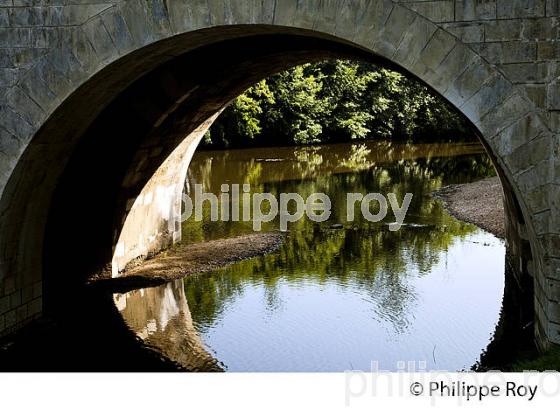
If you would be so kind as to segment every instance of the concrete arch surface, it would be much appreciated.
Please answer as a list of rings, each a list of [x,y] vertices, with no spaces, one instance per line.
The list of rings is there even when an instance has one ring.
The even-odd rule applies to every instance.
[[[0,332],[7,333],[41,315],[44,300],[62,281],[44,281],[44,274],[70,282],[81,277],[108,268],[121,239],[129,232],[124,221],[151,220],[136,233],[156,237],[152,251],[175,241],[176,226],[169,221],[177,194],[168,194],[168,201],[151,201],[144,196],[160,186],[173,189],[175,171],[184,165],[213,116],[252,82],[294,64],[332,56],[359,58],[387,64],[422,80],[471,120],[500,171],[506,195],[508,246],[520,281],[532,277],[537,336],[543,347],[551,342],[560,343],[560,222],[558,218],[558,136],[552,131],[549,112],[537,105],[503,67],[489,61],[488,50],[468,45],[453,26],[446,26],[424,10],[391,0],[251,0],[195,0],[189,1],[125,0],[121,1],[68,1],[58,7],[45,6],[41,26],[53,29],[42,31],[43,52],[36,51],[25,38],[27,32],[14,23],[7,29],[20,59],[28,53],[33,63],[17,74],[17,81],[1,90],[0,129],[0,272],[2,307]],[[124,250],[119,265],[146,252],[138,238],[136,252]],[[159,226],[154,233],[144,231]]]

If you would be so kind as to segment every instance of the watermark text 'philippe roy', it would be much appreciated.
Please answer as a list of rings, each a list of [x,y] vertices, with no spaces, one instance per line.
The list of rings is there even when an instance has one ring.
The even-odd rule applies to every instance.
[[[210,215],[210,221],[252,221],[254,231],[260,231],[263,223],[270,222],[279,217],[280,230],[286,231],[289,223],[296,222],[305,216],[315,222],[326,222],[331,214],[331,201],[328,195],[321,193],[312,193],[306,199],[297,193],[280,193],[279,198],[271,193],[263,192],[251,193],[250,184],[243,184],[241,191],[239,184],[223,184],[219,195],[212,193],[204,192],[202,184],[194,184],[194,202],[187,194],[183,194],[183,212],[180,220],[185,221],[194,214],[195,221],[203,221],[203,214],[204,202],[209,201]],[[389,230],[397,231],[402,225],[412,199],[413,193],[406,193],[400,205],[395,193],[388,193],[386,197],[380,193],[346,193],[346,222],[353,222],[355,218],[355,208],[358,203],[362,215],[368,222],[380,222],[386,218],[390,207],[395,218],[394,222],[389,222]]]

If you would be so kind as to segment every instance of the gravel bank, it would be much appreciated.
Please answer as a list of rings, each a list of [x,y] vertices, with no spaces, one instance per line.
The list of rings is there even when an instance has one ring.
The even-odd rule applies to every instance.
[[[446,209],[454,216],[458,219],[471,223],[495,235],[500,238],[504,238],[505,233],[503,199],[502,187],[498,177],[493,177],[472,183],[449,185],[433,193],[433,196],[442,200],[445,204]]]
[[[209,272],[236,262],[268,253],[277,249],[284,240],[285,234],[278,232],[261,233],[245,235],[232,238],[222,239],[185,245],[179,245],[169,250],[165,251],[122,273],[122,276],[114,278],[101,277],[91,281],[90,286],[99,287],[112,292],[121,293],[140,288],[158,286],[164,283],[195,273]]]

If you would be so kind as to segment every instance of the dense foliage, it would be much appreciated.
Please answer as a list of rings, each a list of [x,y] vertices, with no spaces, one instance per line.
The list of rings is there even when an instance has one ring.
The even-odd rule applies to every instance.
[[[390,139],[402,141],[412,140],[425,142],[466,140],[474,138],[465,120],[454,112],[443,99],[433,94],[421,83],[390,70],[363,63],[341,60],[329,60],[323,62],[298,66],[273,76],[254,85],[230,104],[205,136],[205,145],[216,148],[254,146],[293,145],[347,141],[363,139]]]

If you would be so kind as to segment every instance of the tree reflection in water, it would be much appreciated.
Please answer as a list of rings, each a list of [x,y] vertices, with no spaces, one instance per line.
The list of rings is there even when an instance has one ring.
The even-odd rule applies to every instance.
[[[270,192],[277,196],[283,192],[297,192],[305,198],[315,192],[325,192],[332,200],[332,213],[329,221],[318,224],[304,218],[290,225],[285,244],[277,252],[238,263],[209,275],[198,275],[184,279],[186,301],[183,308],[190,307],[189,330],[181,333],[197,334],[196,343],[188,342],[195,351],[203,346],[232,370],[342,370],[357,366],[368,369],[370,360],[385,356],[388,369],[394,369],[397,360],[431,360],[435,345],[444,357],[437,363],[430,363],[427,367],[454,370],[469,367],[486,346],[498,318],[503,287],[504,246],[501,241],[473,226],[453,219],[429,193],[447,184],[472,181],[495,174],[492,165],[479,144],[399,144],[366,142],[299,148],[257,149],[197,152],[190,167],[186,184],[202,183],[206,192],[219,193],[221,184],[251,183],[251,192]],[[392,233],[385,224],[369,222],[361,218],[346,223],[346,196],[348,192],[396,194],[400,202],[408,191],[414,194],[403,228]],[[183,225],[183,241],[191,242],[229,237],[252,232],[252,222],[210,222],[209,209],[205,208],[203,221],[187,220]],[[265,230],[279,229],[276,220],[263,225]],[[333,224],[342,224],[344,229],[331,229]],[[371,341],[349,341],[369,337]],[[350,366],[350,360],[360,361]]]

